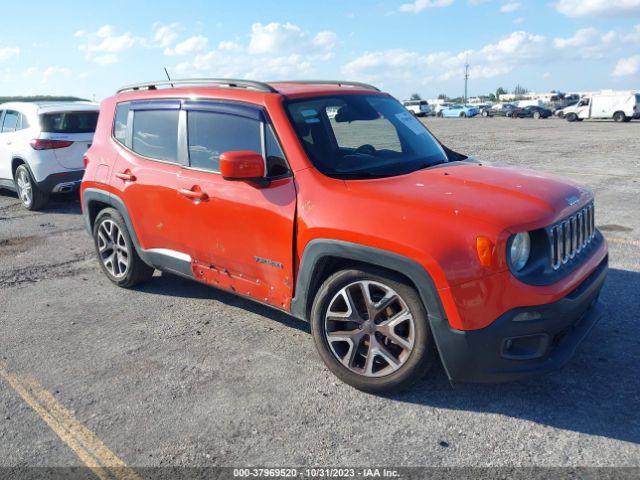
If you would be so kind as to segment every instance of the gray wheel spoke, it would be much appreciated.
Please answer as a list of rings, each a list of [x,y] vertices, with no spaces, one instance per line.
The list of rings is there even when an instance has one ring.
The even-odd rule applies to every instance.
[[[415,326],[413,317],[405,301],[391,287],[375,281],[361,280],[348,285],[335,294],[331,300],[325,316],[325,337],[333,354],[340,363],[352,372],[368,377],[378,377],[388,375],[399,369],[406,362],[414,348]],[[362,318],[353,295],[362,296],[363,305],[367,310],[366,318]]]
[[[99,226],[97,232],[97,239],[96,239],[98,251],[101,257],[103,264],[110,274],[117,278],[122,278],[127,272],[129,265],[129,251],[123,233],[113,220],[106,218]]]

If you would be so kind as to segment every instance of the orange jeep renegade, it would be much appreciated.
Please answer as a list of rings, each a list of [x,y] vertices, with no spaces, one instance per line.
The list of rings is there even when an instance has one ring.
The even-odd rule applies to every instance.
[[[150,280],[155,269],[187,277],[241,295],[309,320],[318,352],[331,371],[353,387],[372,392],[396,390],[410,385],[427,372],[438,354],[451,382],[488,382],[512,380],[553,370],[565,364],[602,313],[598,300],[607,272],[607,244],[595,226],[593,194],[584,186],[532,171],[486,165],[446,148],[394,98],[365,83],[320,81],[263,83],[241,80],[202,79],[139,84],[127,87],[103,102],[94,141],[85,158],[86,170],[81,189],[84,218],[93,238],[101,267],[111,281],[125,288]]]

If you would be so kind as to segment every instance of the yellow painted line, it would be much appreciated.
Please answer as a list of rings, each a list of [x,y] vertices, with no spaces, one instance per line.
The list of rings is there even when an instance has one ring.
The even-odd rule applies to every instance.
[[[50,393],[33,381],[21,378],[9,372],[0,365],[0,378],[13,388],[20,396],[47,424],[53,431],[80,459],[100,480],[143,480],[134,470],[129,467],[111,451],[96,435],[77,420],[72,413],[56,400]]]
[[[609,237],[605,237],[608,243],[620,244],[634,246],[640,246],[640,241],[636,240],[626,239],[615,238]]]

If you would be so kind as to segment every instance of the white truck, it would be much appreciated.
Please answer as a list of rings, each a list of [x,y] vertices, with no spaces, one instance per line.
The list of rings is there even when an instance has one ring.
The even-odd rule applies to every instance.
[[[579,121],[586,119],[612,119],[618,122],[628,122],[632,119],[636,119],[640,118],[640,93],[634,92],[603,92],[584,97],[576,104],[562,110],[562,116],[570,122]]]
[[[429,116],[432,114],[432,110],[429,104],[426,100],[408,100],[402,102],[403,106],[408,110],[415,116]]]

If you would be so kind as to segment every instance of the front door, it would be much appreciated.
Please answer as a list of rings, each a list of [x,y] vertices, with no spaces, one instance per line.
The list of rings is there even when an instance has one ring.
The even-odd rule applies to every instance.
[[[205,103],[184,103],[183,108],[187,132],[186,136],[189,164],[179,175],[180,195],[179,209],[184,212],[193,272],[197,279],[283,309],[288,309],[293,289],[293,239],[296,193],[294,183],[281,150],[264,113],[256,107],[237,104]],[[249,182],[224,180],[219,173],[219,161],[221,153],[241,150],[262,153],[271,182],[261,185]]]

